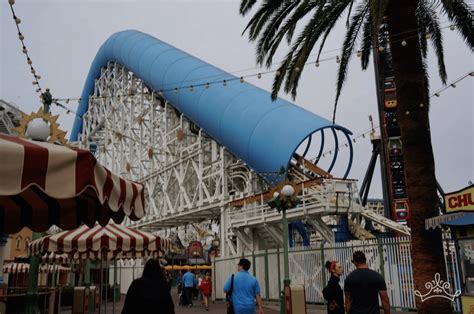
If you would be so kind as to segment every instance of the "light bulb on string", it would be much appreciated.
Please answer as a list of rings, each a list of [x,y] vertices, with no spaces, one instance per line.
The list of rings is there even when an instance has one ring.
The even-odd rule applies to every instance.
[[[31,65],[32,64],[32,60],[29,58],[27,58],[27,63]]]
[[[189,91],[192,91],[190,92],[194,91],[194,86],[192,85],[189,86]]]
[[[261,73],[258,73],[257,76],[258,79],[261,79],[262,75]]]
[[[275,76],[279,76],[281,74],[280,71],[276,71],[275,74]]]
[[[209,83],[205,83],[205,87],[207,90],[210,86],[210,84]]]
[[[179,89],[178,88],[174,88],[174,93],[178,93],[179,91]]]
[[[316,61],[315,63],[315,67],[319,67],[320,65],[319,61]]]
[[[453,30],[451,31],[455,30],[456,27],[453,23],[450,27],[450,30]]]
[[[426,39],[431,39],[432,36],[431,33],[427,33],[426,35]]]
[[[8,1],[10,5],[14,5],[15,4],[15,0],[10,0]]]
[[[378,49],[379,52],[384,52],[385,48],[383,46],[379,46]]]
[[[404,39],[401,43],[401,45],[405,47],[406,45],[407,47],[407,43]]]
[[[456,85],[454,83],[450,85],[452,88],[456,88]]]
[[[240,83],[244,83],[244,78],[242,75],[240,78]]]
[[[359,49],[359,51],[357,51],[357,57],[359,57],[359,59],[362,55],[362,53]]]
[[[20,34],[19,32],[18,36],[21,41],[24,40],[24,37],[21,32]]]
[[[17,18],[19,17],[14,16],[14,19],[16,24],[20,24],[21,23],[21,19]]]
[[[341,61],[340,57],[338,56],[336,56],[336,63],[340,63]]]
[[[23,47],[22,51],[25,55],[28,51],[27,49],[24,45]]]
[[[225,80],[223,80],[223,86],[227,86],[227,81]]]

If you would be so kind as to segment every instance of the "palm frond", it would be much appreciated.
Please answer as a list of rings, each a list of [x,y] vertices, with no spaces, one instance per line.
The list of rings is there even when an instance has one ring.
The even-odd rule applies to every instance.
[[[271,17],[277,14],[277,13],[280,8],[287,1],[266,0],[268,1],[264,1],[262,5],[251,19],[244,30],[242,34],[249,30],[249,38],[251,42],[256,39],[260,33],[261,29],[269,22]]]
[[[424,58],[426,58],[426,35],[424,30],[426,29],[431,36],[432,43],[438,60],[439,75],[443,83],[446,84],[447,77],[446,68],[444,60],[444,53],[442,33],[440,27],[439,20],[434,7],[433,4],[428,3],[425,1],[420,1],[416,12],[418,23],[421,27],[420,42],[423,53]]]
[[[460,0],[441,0],[443,11],[447,14],[449,19],[456,27],[472,51],[474,47],[474,38],[473,19],[473,15],[472,11],[469,6],[464,1]]]
[[[351,2],[347,15],[346,23],[346,27],[349,27],[350,23],[350,18],[352,13],[352,9],[354,2],[355,1],[351,1]]]
[[[372,20],[370,14],[366,19],[363,26],[362,36],[361,53],[361,65],[363,70],[366,70],[368,66],[371,52],[371,50],[373,43],[373,37],[371,25],[372,25]]]
[[[278,74],[275,75],[274,80],[272,87],[272,91],[271,96],[272,100],[276,100],[278,97],[278,93],[285,78],[295,50],[297,49],[295,48],[296,49],[291,49],[287,54],[284,60],[280,65],[277,71]],[[296,47],[300,44],[298,42],[292,47]]]
[[[369,10],[369,5],[366,3],[362,3],[364,4],[359,5],[354,15],[353,15],[351,23],[346,33],[345,39],[343,45],[341,57],[341,61],[339,66],[337,84],[335,101],[333,115],[333,124],[335,121],[335,119],[338,102],[341,92],[343,86],[346,78],[348,65],[353,53],[354,47],[358,37],[359,32],[363,25],[367,14]]]
[[[337,21],[350,4],[351,0],[333,2],[332,4],[318,8],[311,19],[301,33],[304,38],[295,56],[294,56],[290,66],[290,73],[289,71],[286,77],[285,88],[286,93],[291,92],[293,99],[296,98],[298,84],[301,74],[309,56],[316,43],[328,29],[332,29]]]
[[[272,63],[274,54],[275,54],[281,42],[285,35],[292,37],[292,33],[295,28],[297,23],[316,7],[319,4],[312,1],[303,1],[299,6],[280,28],[278,32],[269,42],[268,46],[261,50],[257,50],[257,63],[262,64],[266,57],[266,63],[267,67],[270,67]]]
[[[285,19],[298,4],[297,2],[291,2],[290,5],[281,6],[277,12],[275,12],[273,17],[266,27],[262,34],[254,34],[255,39],[258,35],[260,38],[258,42],[256,50],[257,52],[257,59],[259,64],[263,63],[264,55],[265,52],[268,51],[270,44],[276,33]],[[296,27],[296,23],[292,26]]]
[[[244,15],[248,13],[256,2],[256,0],[242,0],[240,6],[239,10],[240,14],[244,16]]]

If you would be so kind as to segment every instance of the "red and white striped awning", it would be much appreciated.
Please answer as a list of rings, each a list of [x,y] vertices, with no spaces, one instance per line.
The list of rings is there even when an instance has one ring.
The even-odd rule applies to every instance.
[[[60,265],[56,265],[42,264],[44,265],[40,265],[39,270],[40,273],[44,273],[61,272],[70,272],[71,270],[71,268],[69,267],[65,267]]]
[[[92,154],[86,150],[72,149],[63,146],[17,138],[0,134],[0,233],[14,233],[20,231],[25,225],[37,232],[46,231],[51,225],[56,225],[65,230],[78,227],[83,222],[92,227],[97,221],[104,226],[111,218],[117,223],[121,222],[126,214],[134,221],[144,216],[144,189],[143,185],[120,178],[98,163]]]
[[[28,253],[31,256],[35,255],[37,256],[53,252],[61,254],[65,253],[76,259],[82,258],[97,259],[130,258],[152,256],[159,256],[159,251],[167,252],[170,249],[171,241],[144,231],[137,230],[110,222],[110,223],[103,227],[97,224],[91,229],[85,225],[73,230],[65,231],[44,237],[34,241],[29,244]]]
[[[45,254],[41,256],[40,257],[40,261],[41,263],[54,264],[67,264],[71,263],[69,255],[65,254],[66,253],[62,254],[50,253],[49,254]],[[31,256],[26,255],[22,255],[14,258],[14,261],[18,263],[29,263],[30,257]]]
[[[10,263],[3,266],[3,273],[13,273],[11,274],[18,273],[26,273],[29,271],[30,265],[26,263]]]
[[[26,263],[10,263],[3,266],[3,273],[9,273],[13,274],[18,273],[28,273],[30,268],[30,265]],[[39,268],[39,272],[44,273],[48,272],[49,273],[54,272],[52,271],[59,272],[69,272],[72,270],[68,267],[64,267],[60,265],[40,265]]]

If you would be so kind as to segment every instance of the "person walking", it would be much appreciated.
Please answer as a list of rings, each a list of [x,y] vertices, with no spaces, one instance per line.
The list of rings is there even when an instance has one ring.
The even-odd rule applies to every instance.
[[[346,313],[353,314],[380,314],[379,303],[379,295],[382,302],[383,309],[385,314],[390,314],[390,305],[385,280],[379,273],[369,269],[366,261],[366,257],[364,253],[360,251],[354,252],[352,261],[357,269],[348,275],[344,282],[345,302],[345,307]]]
[[[122,314],[145,313],[150,313],[150,310],[157,314],[175,314],[174,305],[171,296],[170,291],[162,270],[157,260],[149,259],[145,265],[142,277],[134,280],[130,286],[127,293],[122,311]]]
[[[327,302],[327,314],[344,314],[345,312],[344,306],[343,291],[339,283],[342,272],[342,267],[339,262],[333,261],[327,261],[325,266],[331,275],[327,285],[323,290],[323,294],[324,298]]]
[[[251,275],[248,271],[250,269],[251,263],[248,259],[240,259],[238,266],[238,272],[229,277],[226,282],[223,289],[225,293],[231,293],[230,302],[233,307],[235,314],[255,314],[255,300],[257,303],[259,314],[264,314],[261,296],[260,295],[260,287],[257,279]]]
[[[206,311],[209,311],[209,297],[211,296],[212,290],[212,283],[208,272],[205,276],[203,276],[200,286],[201,295],[202,295]]]
[[[184,293],[185,298],[184,299],[184,305],[187,306],[192,307],[193,305],[193,290],[195,286],[195,276],[191,271],[191,269],[188,269],[186,273],[183,275]]]

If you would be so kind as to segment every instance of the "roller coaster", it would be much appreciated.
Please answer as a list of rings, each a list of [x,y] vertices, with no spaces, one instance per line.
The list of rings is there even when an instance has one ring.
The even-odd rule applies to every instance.
[[[267,203],[283,184],[290,182],[298,193],[300,205],[287,211],[295,235],[290,242],[308,245],[317,240],[337,241],[334,229],[346,228],[353,237],[363,239],[375,237],[364,228],[368,221],[374,222],[376,227],[389,229],[399,234],[410,234],[409,228],[388,218],[362,204],[356,182],[347,178],[352,164],[352,143],[349,130],[283,99],[271,100],[269,93],[149,35],[133,30],[127,30],[113,35],[101,46],[91,66],[83,91],[70,140],[95,153],[99,161],[116,173],[144,184],[146,188],[147,216],[138,222],[126,221],[128,225],[154,232],[182,232],[185,225],[213,220],[218,222],[222,255],[236,255],[248,250],[264,248],[281,247],[281,214],[269,207]],[[334,145],[331,160],[323,165],[322,156],[330,145]],[[338,148],[342,144],[347,146],[346,163],[342,164]],[[343,169],[338,179],[334,173],[336,168]],[[309,158],[309,152],[315,152],[315,158]]]

